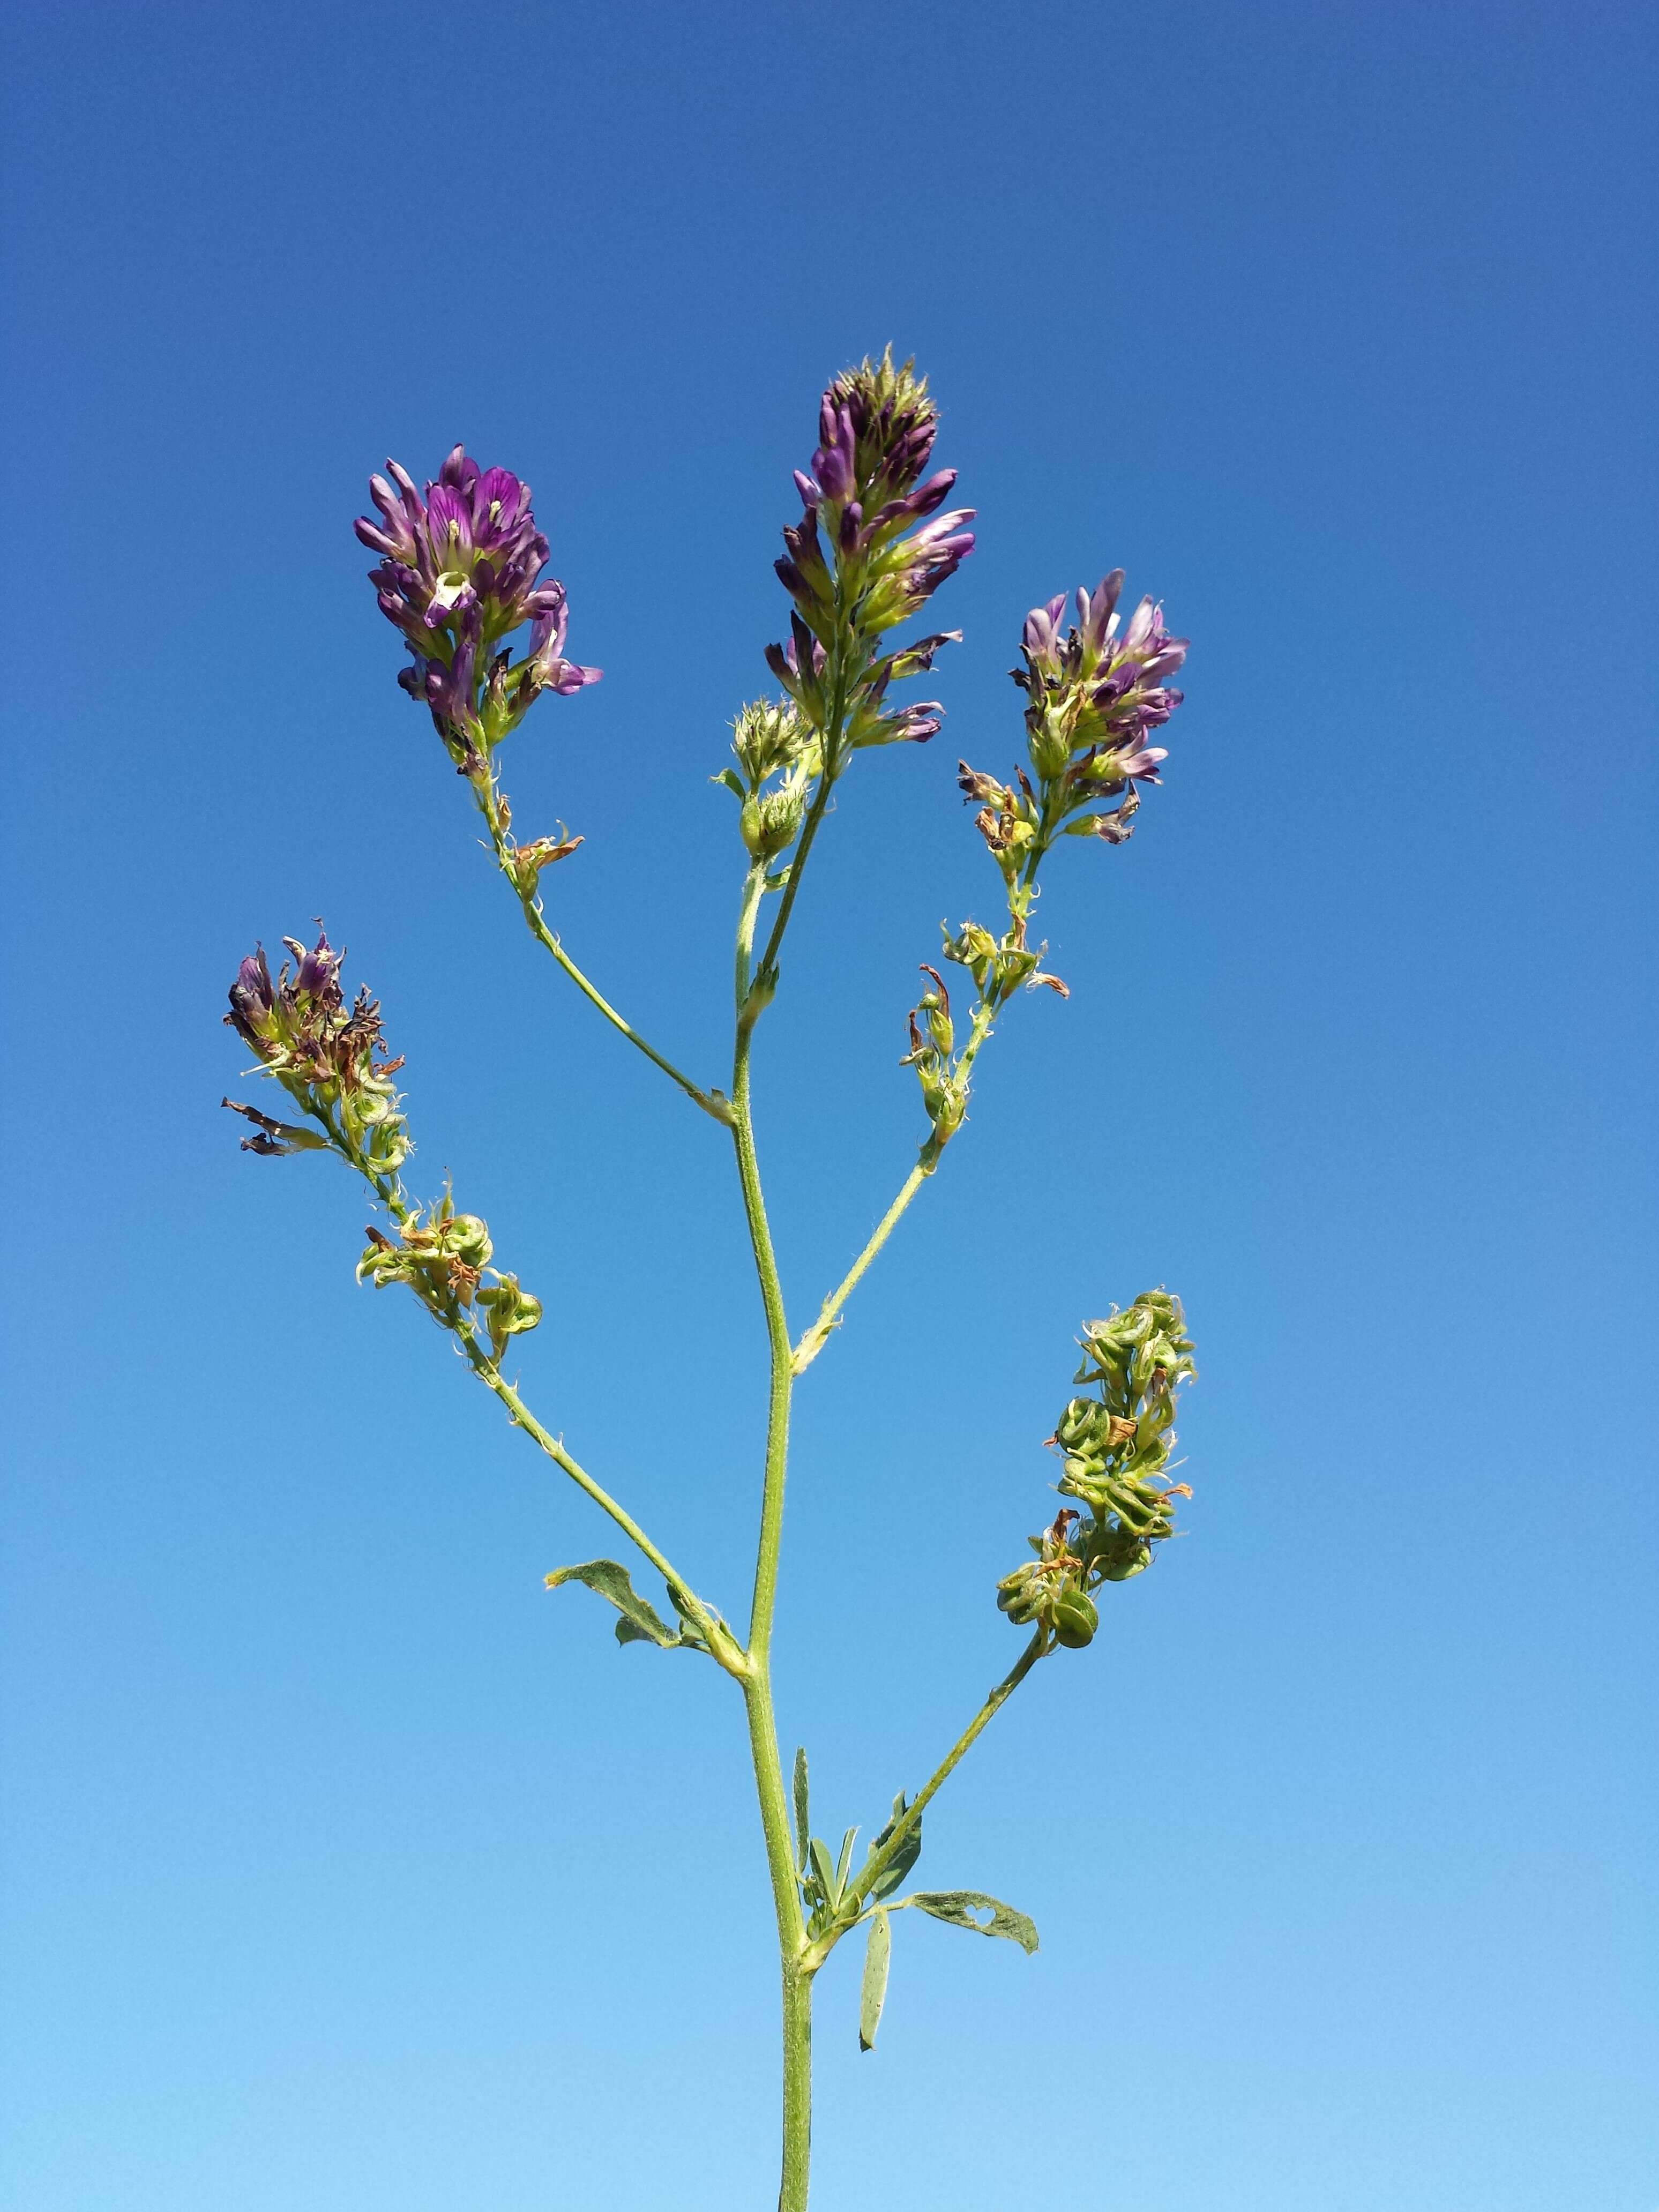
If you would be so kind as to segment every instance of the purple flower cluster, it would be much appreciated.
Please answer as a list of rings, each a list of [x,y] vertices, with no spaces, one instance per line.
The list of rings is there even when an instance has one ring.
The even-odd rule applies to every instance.
[[[845,721],[844,749],[933,736],[944,710],[935,701],[890,713],[884,703],[890,684],[931,666],[934,653],[960,633],[939,633],[900,653],[881,654],[881,634],[917,612],[973,548],[972,509],[939,513],[957,479],[949,469],[922,480],[937,433],[937,410],[909,362],[895,368],[890,349],[878,365],[867,361],[832,382],[820,403],[820,439],[810,474],[795,472],[805,512],[799,524],[785,529],[786,556],[775,566],[794,603],[789,642],[768,647],[768,663],[812,726],[827,737],[838,705]]]
[[[1189,642],[1166,631],[1160,606],[1144,598],[1125,627],[1116,610],[1125,576],[1115,569],[1092,592],[1077,591],[1075,624],[1063,630],[1064,593],[1030,612],[1023,629],[1023,668],[1011,672],[1029,699],[1024,718],[1035,784],[1022,767],[1008,784],[959,763],[958,782],[968,799],[981,805],[975,823],[1011,886],[1020,885],[1024,905],[1036,866],[1060,830],[1120,845],[1130,837],[1141,783],[1157,783],[1168,749],[1146,742],[1182,702],[1182,694],[1162,681],[1184,663]],[[1112,811],[1097,811],[1107,797],[1120,800]],[[1014,915],[1023,929],[1025,906]]]
[[[1164,626],[1162,607],[1146,597],[1124,627],[1116,611],[1125,577],[1121,568],[1109,574],[1091,594],[1081,587],[1076,593],[1077,623],[1062,635],[1060,624],[1066,597],[1062,593],[1027,616],[1021,645],[1024,667],[1012,673],[1030,702],[1025,715],[1035,766],[1049,777],[1081,751],[1087,779],[1103,789],[1138,781],[1155,782],[1168,749],[1146,744],[1148,734],[1168,721],[1184,696],[1161,680],[1182,667],[1190,641],[1172,636]]]
[[[568,612],[565,588],[557,580],[540,580],[550,549],[535,524],[529,487],[505,468],[481,469],[458,444],[422,497],[405,469],[388,461],[391,481],[376,475],[369,482],[380,521],[359,517],[353,526],[361,542],[383,556],[371,574],[381,609],[408,641],[413,659],[398,679],[411,696],[427,702],[441,736],[464,773],[479,774],[489,753],[544,690],[568,696],[599,679],[601,672],[564,658]],[[526,622],[532,624],[528,651],[516,664],[498,645]]]

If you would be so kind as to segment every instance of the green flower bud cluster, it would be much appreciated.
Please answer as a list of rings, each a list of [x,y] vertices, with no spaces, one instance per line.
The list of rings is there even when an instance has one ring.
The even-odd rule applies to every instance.
[[[1188,1486],[1163,1480],[1175,1443],[1175,1392],[1195,1372],[1180,1300],[1162,1289],[1144,1294],[1125,1310],[1085,1325],[1081,1341],[1085,1358],[1073,1381],[1097,1385],[1098,1395],[1071,1400],[1048,1443],[1063,1453],[1064,1470],[1058,1489],[1090,1509],[1087,1515],[1063,1507],[1051,1527],[1029,1540],[1037,1558],[1004,1578],[998,1587],[998,1605],[1017,1625],[1037,1625],[1059,1645],[1077,1649],[1091,1641],[1098,1622],[1092,1594],[1103,1583],[1126,1581],[1151,1564],[1155,1546],[1175,1533],[1175,1499],[1192,1494]]]
[[[370,1241],[357,1267],[357,1278],[380,1286],[406,1283],[441,1324],[455,1329],[475,1322],[487,1332],[495,1356],[499,1359],[511,1335],[536,1328],[543,1315],[540,1302],[522,1289],[516,1277],[487,1267],[494,1249],[487,1226],[480,1217],[456,1212],[448,1191],[422,1221],[419,1209],[399,1224],[396,1243],[372,1226],[366,1232]],[[495,1280],[483,1282],[486,1269]]]
[[[739,765],[714,778],[734,793],[740,802],[739,831],[752,859],[767,864],[781,856],[794,841],[822,762],[818,738],[792,703],[762,700],[745,705],[733,724],[733,750]]]

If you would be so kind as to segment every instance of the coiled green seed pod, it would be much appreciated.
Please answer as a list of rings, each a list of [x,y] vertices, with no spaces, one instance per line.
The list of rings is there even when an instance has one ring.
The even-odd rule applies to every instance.
[[[1096,1607],[1085,1592],[1077,1587],[1063,1588],[1054,1599],[1050,1620],[1058,1643],[1068,1649],[1085,1648],[1093,1638],[1099,1623]]]

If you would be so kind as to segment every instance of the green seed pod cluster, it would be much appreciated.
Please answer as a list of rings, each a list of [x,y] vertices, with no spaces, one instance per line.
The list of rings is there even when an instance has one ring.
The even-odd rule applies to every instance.
[[[498,1275],[495,1284],[483,1285],[477,1291],[475,1304],[483,1314],[495,1358],[500,1359],[511,1336],[536,1328],[544,1316],[541,1302],[522,1289],[516,1276],[506,1273]]]
[[[509,1336],[537,1327],[543,1315],[540,1302],[522,1290],[516,1277],[489,1269],[494,1283],[482,1280],[494,1249],[485,1222],[477,1216],[455,1211],[451,1193],[421,1218],[418,1211],[399,1224],[397,1242],[372,1227],[367,1231],[370,1241],[356,1268],[358,1279],[381,1286],[405,1283],[434,1316],[447,1326],[481,1325],[488,1334],[495,1358],[501,1357]]]
[[[1089,1644],[1098,1625],[1097,1613],[1087,1587],[1090,1563],[1086,1552],[1073,1534],[1081,1517],[1073,1510],[1063,1509],[1052,1526],[1030,1540],[1038,1557],[1006,1577],[998,1585],[998,1606],[1016,1626],[1036,1626],[1047,1632],[1054,1643],[1075,1650]]]
[[[1175,1393],[1194,1374],[1193,1351],[1179,1298],[1159,1289],[1142,1295],[1127,1310],[1086,1325],[1080,1340],[1085,1356],[1075,1381],[1097,1384],[1098,1395],[1075,1397],[1067,1404],[1049,1442],[1064,1455],[1060,1492],[1090,1509],[1062,1508],[1052,1527],[1030,1540],[1036,1558],[999,1583],[999,1605],[1017,1625],[1037,1624],[1056,1644],[1075,1649],[1091,1641],[1098,1622],[1092,1595],[1103,1583],[1126,1581],[1150,1565],[1157,1545],[1175,1533],[1175,1500],[1191,1492],[1163,1479],[1175,1446]]]

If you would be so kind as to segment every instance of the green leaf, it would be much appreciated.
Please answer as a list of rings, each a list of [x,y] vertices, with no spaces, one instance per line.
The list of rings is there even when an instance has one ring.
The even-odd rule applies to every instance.
[[[741,801],[748,795],[746,787],[734,769],[728,768],[709,781],[724,785],[729,790]]]
[[[850,1864],[853,1848],[858,1831],[856,1826],[845,1832],[836,1872],[836,1893],[838,1899],[844,1890]]]
[[[987,1936],[1003,1938],[1018,1942],[1029,1955],[1039,1948],[1039,1936],[1032,1920],[986,1893],[962,1891],[946,1893],[918,1893],[896,1902],[892,1909],[912,1905],[948,1923],[973,1930]],[[988,1921],[979,1917],[988,1912]]]
[[[919,1820],[909,1832],[893,1860],[876,1884],[872,1894],[878,1900],[891,1897],[916,1863],[922,1847],[921,1823]],[[870,1848],[871,1856],[885,1844],[908,1807],[902,1791],[895,1798],[892,1816],[876,1837]]]
[[[833,1910],[839,1900],[840,1887],[836,1881],[827,1847],[820,1838],[813,1838],[809,1847],[812,1864],[817,1875],[819,1888],[827,1906]]]
[[[628,1570],[614,1559],[597,1559],[554,1571],[544,1578],[550,1590],[573,1581],[583,1583],[616,1608],[622,1618],[617,1622],[616,1635],[619,1644],[644,1640],[662,1648],[673,1648],[685,1640],[682,1633],[669,1628],[649,1603],[635,1590]]]
[[[878,1910],[872,1917],[861,1987],[860,2031],[860,2051],[872,2051],[885,1997],[890,1959],[890,1927],[887,1911]]]
[[[810,1829],[807,1756],[803,1747],[798,1747],[793,1767],[793,1807],[798,1843],[798,1869],[804,1875],[808,1866]]]

